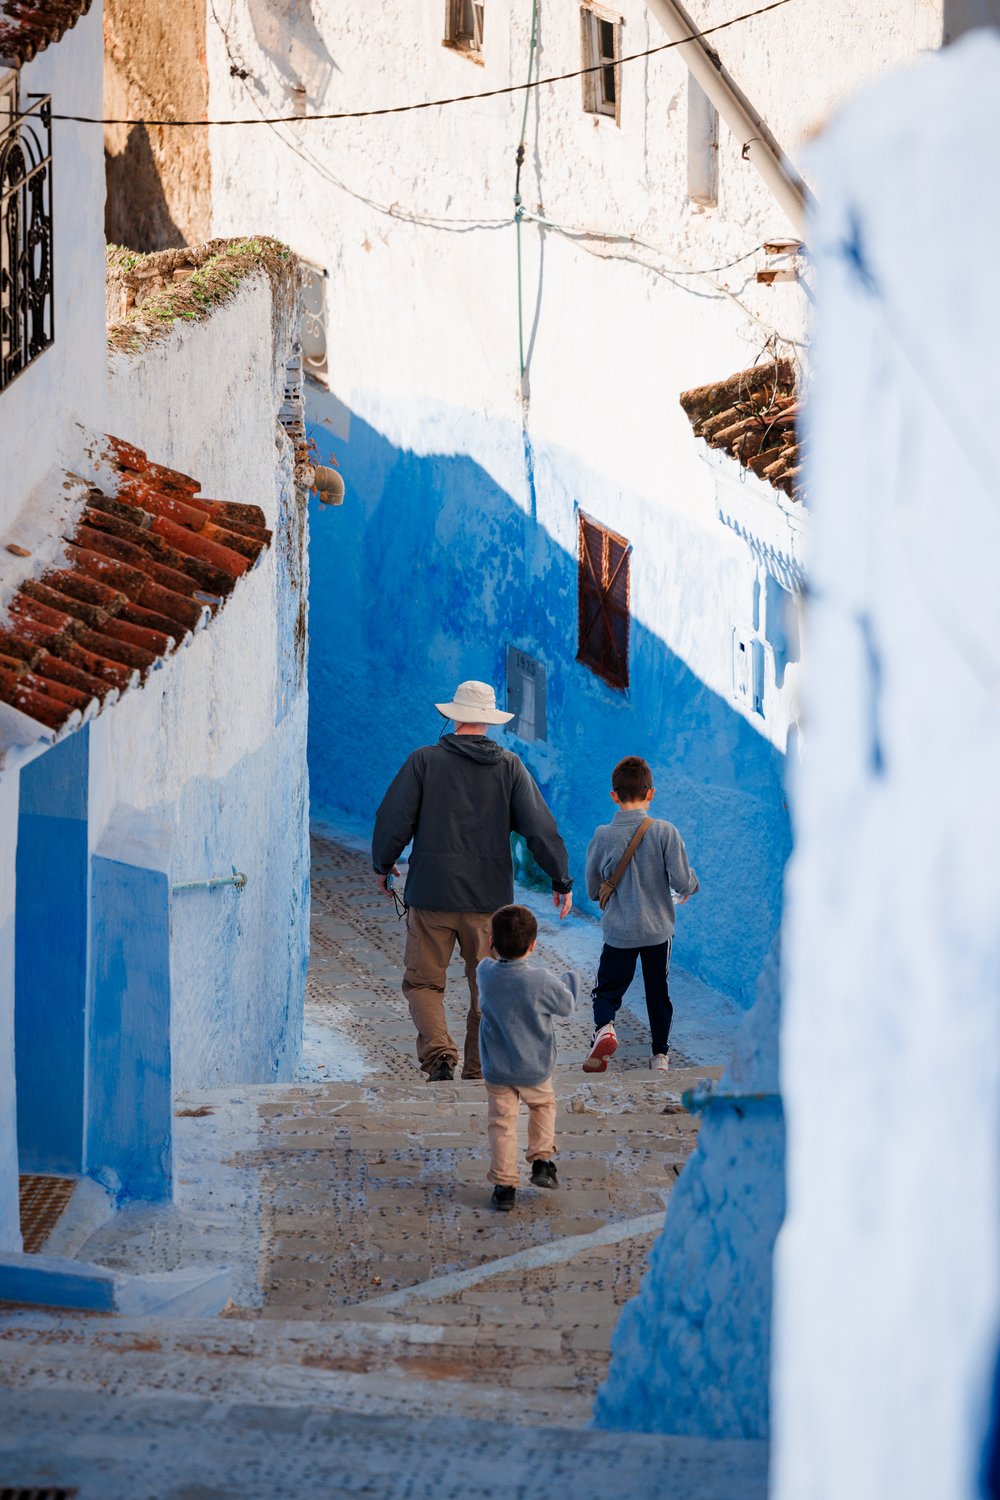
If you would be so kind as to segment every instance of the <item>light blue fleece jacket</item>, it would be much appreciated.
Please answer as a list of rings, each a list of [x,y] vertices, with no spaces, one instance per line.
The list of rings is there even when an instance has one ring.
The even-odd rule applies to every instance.
[[[558,976],[526,959],[498,960],[487,957],[480,961],[477,971],[481,1017],[479,1043],[483,1077],[487,1083],[512,1086],[537,1086],[550,1077],[556,1062],[555,1017],[570,1015],[580,988],[580,976],[572,971]]]
[[[600,919],[606,944],[618,948],[634,948],[661,944],[674,936],[675,914],[672,892],[684,897],[699,891],[698,879],[689,865],[683,841],[675,826],[664,820],[654,818]],[[611,823],[597,827],[587,851],[585,879],[588,896],[596,902],[602,881],[611,878],[631,839],[646,815],[642,810],[626,811],[618,808]]]

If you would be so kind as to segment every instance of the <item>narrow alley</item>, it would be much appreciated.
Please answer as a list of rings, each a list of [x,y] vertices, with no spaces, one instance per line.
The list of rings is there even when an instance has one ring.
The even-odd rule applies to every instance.
[[[399,988],[401,937],[394,911],[375,890],[366,855],[344,843],[316,837],[313,850],[313,910],[303,1080],[286,1086],[229,1087],[186,1094],[176,1104],[177,1191],[173,1205],[128,1208],[68,1250],[126,1273],[203,1272],[206,1287],[218,1266],[231,1268],[222,1316],[198,1316],[189,1304],[118,1318],[6,1309],[0,1319],[5,1389],[1,1446],[5,1474],[80,1487],[80,1496],[283,1494],[336,1474],[335,1494],[427,1495],[605,1493],[612,1480],[621,1495],[725,1497],[764,1494],[765,1445],[585,1432],[621,1305],[636,1292],[672,1186],[695,1142],[698,1122],[680,1104],[683,1091],[721,1069],[679,1063],[665,1078],[645,1068],[644,1026],[623,1011],[621,1053],[609,1074],[588,1079],[578,1067],[590,1039],[587,1015],[560,1022],[559,1192],[523,1189],[513,1216],[493,1213],[486,1181],[486,1103],[481,1083],[425,1084],[412,1055],[412,1029]],[[198,1430],[196,1458],[166,1433],[184,1425]],[[539,947],[542,961],[560,965],[565,955]],[[507,1437],[513,1424],[522,1430],[513,1460]]]

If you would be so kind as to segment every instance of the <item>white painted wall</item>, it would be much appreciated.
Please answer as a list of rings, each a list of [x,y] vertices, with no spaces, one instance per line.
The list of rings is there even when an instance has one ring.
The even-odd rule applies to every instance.
[[[781,1079],[788,1127],[788,1216],[777,1247],[774,1500],[974,1499],[1000,1328],[1000,808],[1000,600],[995,578],[1000,546],[993,403],[1000,309],[990,278],[1000,222],[992,181],[1000,117],[1000,39],[982,33],[867,94],[827,131],[813,157],[823,207],[815,226],[819,296],[812,417],[815,523],[805,688],[808,746],[795,794],[797,845],[790,872]]]
[[[80,444],[77,422],[96,432],[105,430],[107,405],[104,294],[104,159],[101,127],[56,121],[53,125],[54,307],[54,344],[30,365],[0,396],[0,431],[3,435],[4,460],[0,477],[0,538],[19,536],[30,547],[36,535],[34,513],[46,505],[61,483],[63,467],[74,468]],[[96,3],[82,20],[20,71],[21,109],[29,108],[32,93],[51,94],[53,112],[100,116],[103,85],[102,5]],[[23,522],[16,519],[29,501],[33,517]]]
[[[297,1060],[308,924],[308,881],[305,677],[296,667],[286,552],[304,553],[304,518],[294,493],[291,444],[276,420],[284,395],[285,364],[295,332],[293,293],[281,302],[264,275],[250,280],[206,321],[175,325],[168,338],[134,354],[111,357],[110,412],[112,430],[163,462],[199,479],[205,496],[261,505],[275,539],[208,627],[91,727],[91,845],[96,848],[110,819],[124,809],[138,809],[171,831],[171,880],[180,883],[229,874],[233,865],[248,877],[247,888],[177,893],[172,904],[173,1067],[176,1087],[287,1076]]]

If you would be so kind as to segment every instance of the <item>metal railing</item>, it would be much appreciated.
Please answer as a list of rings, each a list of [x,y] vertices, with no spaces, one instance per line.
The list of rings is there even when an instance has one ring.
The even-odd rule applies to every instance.
[[[25,112],[0,112],[0,392],[4,389],[53,343],[53,254],[51,96],[31,96],[34,101]]]

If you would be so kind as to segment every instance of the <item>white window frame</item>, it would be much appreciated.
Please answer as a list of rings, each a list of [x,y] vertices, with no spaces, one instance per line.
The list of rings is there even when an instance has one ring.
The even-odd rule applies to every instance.
[[[582,66],[587,69],[601,69],[583,74],[583,107],[586,113],[613,120],[619,127],[621,122],[621,69],[623,17],[619,14],[594,3],[581,4]],[[610,27],[613,51],[609,54],[602,50],[604,38],[601,27]],[[607,86],[607,71],[610,67],[612,74],[614,98],[609,97]]]
[[[471,60],[481,64],[484,60],[484,48],[485,0],[446,0],[446,25],[443,45],[464,54]]]

